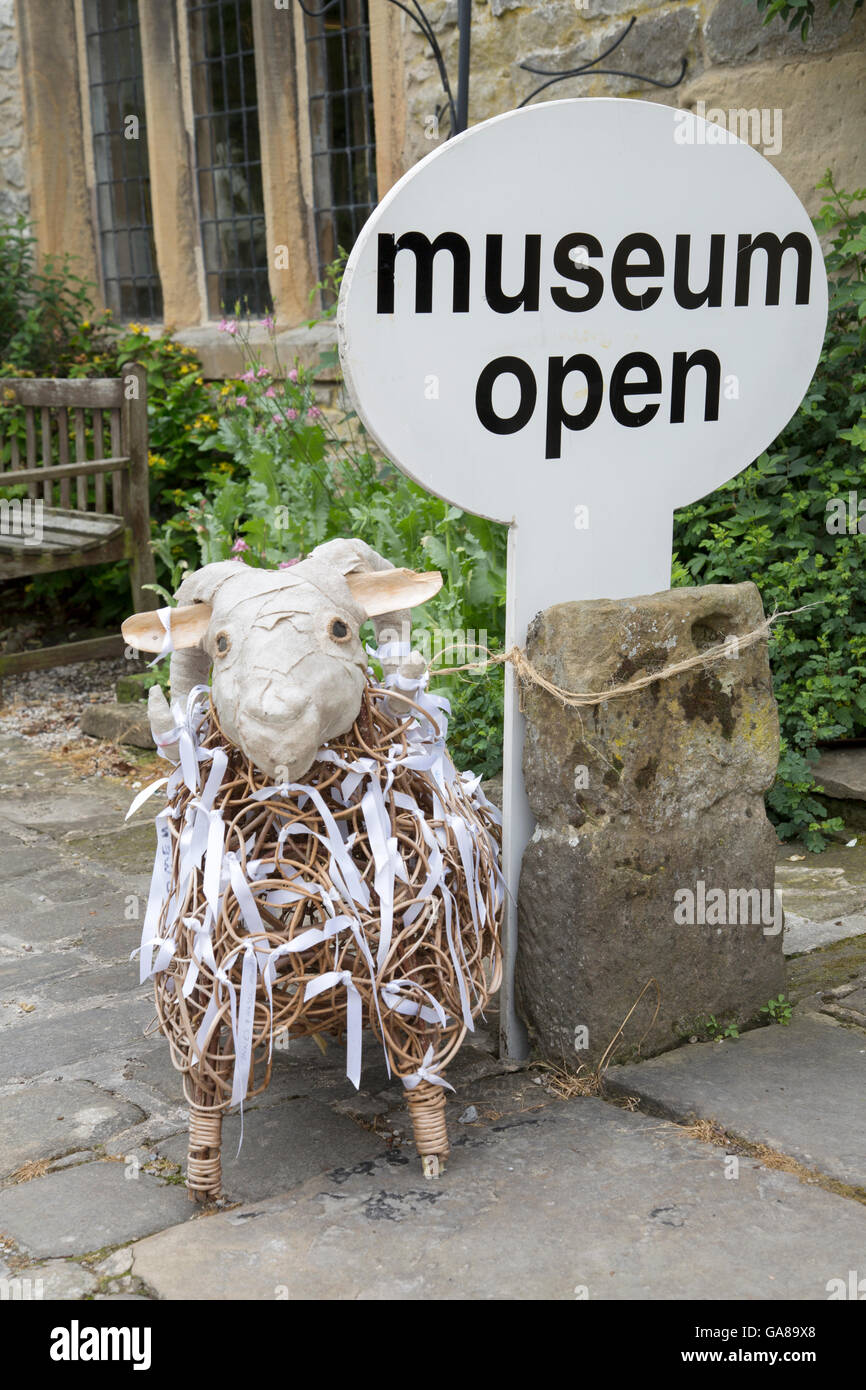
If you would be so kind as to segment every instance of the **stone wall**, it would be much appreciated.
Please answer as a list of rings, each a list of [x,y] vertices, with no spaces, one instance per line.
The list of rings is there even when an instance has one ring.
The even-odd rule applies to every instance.
[[[23,135],[24,126],[21,82],[18,64],[18,45],[13,0],[0,0],[0,219],[14,218],[29,211],[29,199],[27,190],[24,158]]]
[[[515,107],[543,80],[520,69],[523,61],[554,72],[602,54],[635,13],[637,26],[610,60],[613,65],[665,81],[675,80],[683,57],[688,65],[684,82],[668,91],[619,77],[591,76],[562,82],[535,100],[577,96],[628,95],[693,109],[762,110],[782,113],[781,149],[774,153],[763,137],[756,141],[813,212],[820,203],[814,187],[829,165],[842,187],[866,186],[866,9],[852,18],[849,0],[829,11],[826,0],[818,0],[819,18],[806,46],[777,22],[765,29],[750,0],[639,0],[633,5],[624,0],[473,0],[470,118],[472,124]],[[44,7],[23,10],[19,0],[0,0],[0,219],[27,213],[46,222],[42,185],[54,206],[55,240],[85,260],[81,273],[96,274],[89,194],[78,207],[72,177],[47,135],[28,154],[24,123],[18,27],[33,27]],[[377,113],[383,140],[383,164],[395,177],[443,141],[448,129],[447,116],[437,123],[436,112],[444,103],[437,68],[424,38],[407,16],[388,7],[388,62],[378,66]],[[452,81],[457,77],[457,0],[427,0],[425,7],[441,43]],[[57,1],[65,16],[71,13],[71,0]],[[71,33],[74,27],[66,18],[57,28]],[[65,198],[75,216],[61,213]],[[188,322],[189,316],[174,313],[176,323]],[[67,129],[60,103],[56,116]],[[76,81],[70,100],[79,101]]]
[[[619,77],[589,75],[557,84],[535,101],[575,96],[632,96],[696,110],[698,103],[725,111],[756,108],[782,112],[781,147],[771,158],[813,213],[820,203],[813,189],[829,165],[842,185],[852,188],[866,185],[866,12],[852,17],[849,0],[842,0],[833,11],[818,0],[818,19],[806,45],[777,20],[765,29],[755,6],[745,0],[704,0],[682,5],[660,0],[535,0],[474,0],[469,122],[473,124],[516,106],[544,80],[520,69],[523,61],[552,72],[572,68],[606,51],[634,13],[638,23],[609,60],[610,66],[669,82],[676,79],[684,57],[688,65],[683,83],[667,90]],[[448,135],[447,115],[442,119],[437,139],[435,111],[444,101],[435,63],[417,27],[403,17],[407,117],[402,167],[408,168]],[[453,82],[457,73],[457,8],[455,0],[429,0],[428,9]],[[754,141],[765,153],[776,141]]]

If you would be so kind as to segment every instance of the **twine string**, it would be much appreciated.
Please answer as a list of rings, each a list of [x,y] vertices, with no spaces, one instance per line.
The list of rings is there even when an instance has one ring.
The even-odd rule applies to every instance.
[[[732,634],[723,642],[660,669],[603,691],[587,692],[567,690],[545,677],[529,659],[524,649],[515,645],[505,652],[494,652],[484,645],[475,649],[486,653],[486,659],[446,668],[430,667],[431,676],[444,676],[466,671],[485,672],[491,667],[511,663],[520,685],[533,684],[544,690],[565,705],[574,708],[584,708],[598,705],[612,699],[635,693],[658,681],[662,681],[701,667],[707,667],[722,659],[726,659],[767,638],[773,626],[783,619],[805,611],[818,605],[810,604],[791,610],[776,610],[753,629],[742,635]],[[462,645],[455,643],[442,651],[451,650]]]

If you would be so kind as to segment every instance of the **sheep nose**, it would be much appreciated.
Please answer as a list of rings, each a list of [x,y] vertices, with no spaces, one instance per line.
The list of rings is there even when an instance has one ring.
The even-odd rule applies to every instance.
[[[307,697],[297,691],[280,689],[268,686],[255,692],[249,704],[249,712],[252,717],[263,722],[290,722],[300,718],[309,702]]]

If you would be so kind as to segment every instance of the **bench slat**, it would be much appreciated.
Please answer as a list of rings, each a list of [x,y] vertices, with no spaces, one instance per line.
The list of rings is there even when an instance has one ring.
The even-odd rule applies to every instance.
[[[8,402],[15,401],[26,406],[52,407],[119,408],[123,400],[123,379],[72,379],[10,378],[3,381],[4,398]],[[14,391],[14,398],[8,394]]]
[[[77,407],[74,411],[75,445],[75,451],[76,461],[81,462],[87,460],[86,433],[86,427],[84,410]],[[88,482],[86,474],[76,476],[76,511],[87,511],[88,491]]]
[[[94,409],[93,414],[94,447],[96,458],[104,458],[104,443],[103,412],[99,409]],[[97,472],[94,479],[95,493],[94,509],[98,513],[105,513],[107,509],[106,498],[106,480],[103,473]]]
[[[92,474],[116,474],[116,470],[129,468],[130,461],[129,457],[120,456],[116,458],[105,459],[85,460],[80,463],[72,463],[5,472],[0,476],[3,486],[27,481],[33,478],[41,479],[45,478],[50,479]],[[50,487],[50,481],[44,485]]]
[[[43,406],[40,410],[41,420],[42,466],[42,473],[52,466],[51,413],[49,408]],[[43,481],[43,501],[50,508],[53,504],[52,481]]]
[[[58,450],[59,466],[63,467],[69,465],[69,428],[68,411],[64,406],[57,410],[58,422]],[[60,474],[60,493],[59,502],[61,508],[68,509],[72,506],[71,499],[70,482],[68,473]]]
[[[25,411],[26,445],[26,457],[28,468],[35,467],[37,454],[36,443],[35,409],[28,406]],[[31,480],[28,484],[28,497],[34,501],[38,495],[38,487],[35,480]]]
[[[104,543],[120,533],[125,525],[123,518],[110,515],[97,515],[93,513],[44,508],[41,517],[42,540],[35,544],[31,535],[22,534],[8,534],[11,528],[8,522],[0,536],[0,553],[13,554],[23,551],[58,553],[89,549]],[[28,531],[33,527],[34,517],[28,518]],[[10,521],[15,512],[9,512]]]
[[[111,474],[111,508],[113,514],[120,515],[127,510],[124,504],[125,474],[118,472]],[[119,409],[112,409],[110,413],[110,428],[111,450],[112,457],[121,455],[121,413]]]

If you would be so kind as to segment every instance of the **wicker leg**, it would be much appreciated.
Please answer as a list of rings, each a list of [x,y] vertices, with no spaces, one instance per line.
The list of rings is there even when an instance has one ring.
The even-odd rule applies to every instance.
[[[426,1081],[421,1081],[418,1086],[407,1092],[408,1105],[417,1150],[422,1161],[425,1178],[437,1178],[444,1170],[445,1162],[450,1152],[445,1117],[445,1095],[442,1087],[433,1085]]]
[[[221,1162],[220,1158],[222,1117],[221,1112],[204,1106],[189,1104],[189,1147],[187,1181],[189,1200],[204,1202],[218,1199],[221,1194]]]

